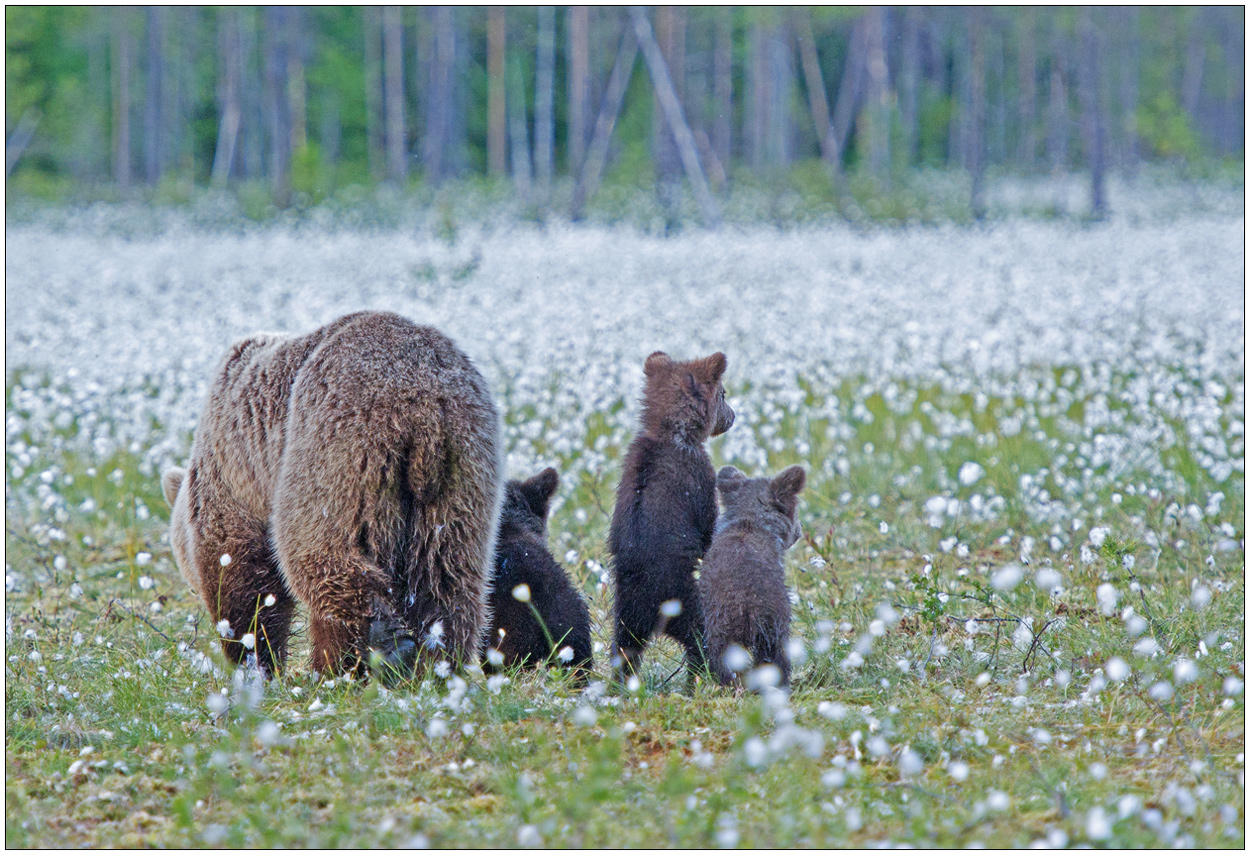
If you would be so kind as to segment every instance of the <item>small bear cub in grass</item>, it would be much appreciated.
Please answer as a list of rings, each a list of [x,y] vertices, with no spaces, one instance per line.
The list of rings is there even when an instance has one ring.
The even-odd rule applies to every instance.
[[[548,468],[526,481],[510,480],[506,486],[495,553],[495,576],[490,601],[493,615],[483,667],[489,672],[501,667],[535,667],[544,662],[575,670],[584,678],[593,667],[588,607],[547,549],[547,517],[551,498],[560,484],[557,470]]]
[[[711,541],[716,519],[715,475],[705,442],[731,428],[735,414],[726,401],[722,379],[728,362],[723,352],[691,361],[677,361],[660,351],[647,357],[639,432],[630,444],[624,460],[607,544],[615,587],[614,669],[618,680],[636,671],[645,648],[655,634],[665,633],[684,647],[689,674],[702,672],[705,662],[702,634],[703,621],[693,574]]]
[[[749,652],[757,668],[768,663],[780,670],[780,686],[789,686],[791,668],[786,646],[789,639],[790,603],[783,570],[783,553],[801,537],[801,527],[796,518],[798,494],[804,489],[806,478],[804,468],[795,464],[773,478],[748,479],[741,471],[729,465],[717,472],[716,485],[723,509],[699,578],[699,593],[704,616],[708,661],[714,675],[721,684],[731,684],[748,665],[742,651]]]

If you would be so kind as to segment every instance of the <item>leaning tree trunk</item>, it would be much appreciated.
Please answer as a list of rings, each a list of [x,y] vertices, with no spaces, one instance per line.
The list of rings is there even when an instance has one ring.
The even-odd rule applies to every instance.
[[[840,160],[830,118],[826,91],[816,49],[810,14],[806,11],[794,13],[794,25],[814,129],[817,137],[823,162],[833,176],[840,171]]]
[[[611,136],[622,107],[624,97],[634,66],[638,49],[637,39],[632,29],[626,28],[603,98],[590,145],[585,157],[579,177],[575,186],[570,207],[570,218],[575,221],[581,219],[586,202],[592,197],[598,186],[606,160]]]
[[[586,154],[587,138],[587,123],[589,119],[590,101],[589,14],[587,6],[571,6],[568,11],[568,46],[567,67],[568,89],[567,112],[567,164],[570,175],[578,175],[581,171]]]
[[[676,218],[680,203],[680,186],[681,164],[659,95],[653,93],[651,148],[657,190],[666,219],[671,223]],[[669,74],[676,97],[680,103],[684,97],[685,59],[685,25],[683,12],[675,6],[658,6],[656,10],[655,37]]]

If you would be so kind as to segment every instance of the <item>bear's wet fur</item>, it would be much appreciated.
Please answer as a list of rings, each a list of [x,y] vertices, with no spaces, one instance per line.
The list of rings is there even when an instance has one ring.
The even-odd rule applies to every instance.
[[[791,667],[787,649],[791,614],[783,567],[784,553],[801,535],[801,527],[796,517],[798,494],[806,487],[805,469],[795,464],[773,478],[748,479],[734,466],[723,467],[715,478],[723,507],[712,543],[705,557],[698,584],[705,623],[707,654],[712,673],[721,684],[732,684],[738,677],[725,662],[726,651],[734,644],[751,654],[755,667],[772,664],[780,671],[780,686],[790,685]]]
[[[247,633],[254,634],[256,663],[270,674],[284,663],[297,600],[307,606],[315,672],[364,671],[371,639],[382,626],[417,640],[430,657],[466,664],[478,661],[490,622],[488,603],[496,528],[503,485],[499,416],[486,382],[465,355],[441,332],[384,311],[350,314],[303,336],[258,335],[236,343],[217,369],[194,440],[189,467],[163,473],[162,487],[172,507],[171,538],[177,564],[222,631],[225,655],[239,663],[250,653],[239,641]]]
[[[548,468],[526,481],[508,481],[501,512],[495,556],[495,576],[490,602],[493,616],[483,666],[488,673],[500,667],[536,667],[543,662],[575,670],[584,679],[593,668],[589,614],[586,604],[547,547],[547,519],[550,502],[560,483],[556,469]],[[528,588],[528,602],[520,601],[514,593],[521,584]],[[559,657],[566,647],[572,656]]]
[[[666,633],[685,649],[687,669],[693,676],[706,668],[702,637],[703,621],[693,572],[710,544],[717,515],[714,470],[704,442],[732,427],[735,414],[726,402],[722,380],[727,363],[724,353],[680,363],[660,351],[647,357],[639,433],[630,444],[623,465],[608,541],[615,592],[615,622],[612,657],[617,679],[636,670],[645,647],[655,634]]]

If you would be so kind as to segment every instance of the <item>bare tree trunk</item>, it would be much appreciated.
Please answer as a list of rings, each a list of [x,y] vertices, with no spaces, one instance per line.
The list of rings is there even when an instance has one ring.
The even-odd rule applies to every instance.
[[[1080,34],[1082,50],[1080,84],[1080,97],[1082,109],[1082,127],[1087,159],[1091,174],[1091,206],[1093,217],[1101,219],[1107,215],[1105,188],[1105,124],[1101,93],[1101,72],[1099,58],[1102,46],[1090,7],[1086,6],[1080,11]]]
[[[658,195],[668,223],[673,224],[680,205],[680,187],[681,165],[674,141],[658,94],[653,93],[651,151]],[[656,10],[655,38],[670,75],[679,104],[684,96],[685,62],[685,26],[684,13],[680,8],[672,6],[658,6]]]
[[[733,11],[728,9],[720,9],[717,14],[717,25],[714,52],[714,103],[715,117],[712,129],[712,142],[713,148],[725,172],[729,174],[732,151],[733,105]]]
[[[162,176],[164,165],[163,113],[164,45],[164,27],[165,7],[147,6],[146,11],[147,37],[147,66],[146,97],[144,113],[144,149],[145,179],[150,184],[156,184]]]
[[[1137,112],[1140,44],[1140,33],[1139,29],[1140,13],[1137,7],[1125,7],[1120,10],[1120,19],[1117,28],[1124,48],[1120,64],[1120,105],[1122,142],[1120,159],[1122,171],[1131,178],[1136,175],[1138,164],[1137,133]]]
[[[524,75],[519,59],[515,59],[510,65],[508,107],[513,181],[517,196],[524,202],[528,202],[531,196],[531,174]]]
[[[297,151],[307,145],[307,113],[306,104],[307,98],[305,72],[303,57],[303,32],[302,21],[303,7],[292,7],[287,15],[288,35],[287,75],[288,79],[288,97],[291,107],[291,151]]]
[[[114,178],[119,190],[126,191],[129,187],[131,176],[130,115],[130,64],[131,36],[129,28],[130,18],[129,9],[119,8],[114,10],[112,65],[113,87],[113,146]]]
[[[984,11],[981,7],[970,11],[969,45],[970,63],[970,92],[967,161],[972,180],[971,205],[973,216],[980,221],[985,215],[984,187],[985,109],[985,40]]]
[[[685,120],[678,96],[644,10],[640,7],[631,7],[630,12],[635,34],[647,64],[652,79],[653,87],[659,95],[662,107],[670,125],[685,170],[703,214],[705,225],[712,228],[719,223],[719,209],[709,189],[700,164],[693,136]]]
[[[589,9],[585,6],[571,6],[568,11],[568,88],[567,119],[568,123],[567,156],[569,173],[575,175],[581,171],[586,152],[590,97],[589,18]]]
[[[919,88],[921,68],[920,41],[924,11],[922,7],[908,6],[904,15],[899,87],[900,117],[903,137],[902,141],[905,162],[909,166],[918,161],[918,120]]]
[[[264,49],[265,87],[268,103],[266,111],[269,127],[270,157],[269,166],[273,201],[278,207],[285,208],[290,201],[290,108],[286,75],[287,65],[286,25],[287,7],[264,7]]]
[[[868,143],[870,171],[885,185],[889,186],[890,168],[889,137],[890,103],[888,69],[886,54],[885,9],[879,6],[873,6],[865,14],[865,29],[867,77],[866,109],[863,115],[868,121],[868,131],[865,135]]]
[[[1036,10],[1030,7],[1022,11],[1019,38],[1018,83],[1019,97],[1018,104],[1019,142],[1018,159],[1023,167],[1030,170],[1035,166],[1037,153],[1036,118],[1036,54],[1035,41],[1037,32],[1036,23]]]
[[[426,90],[426,125],[421,147],[427,178],[435,184],[441,183],[454,166],[454,115],[456,41],[453,11],[450,7],[440,6],[429,10],[432,37],[428,48],[429,78]]]
[[[1201,6],[1194,9],[1189,32],[1184,72],[1181,89],[1182,103],[1185,111],[1193,122],[1197,123],[1199,104],[1201,95],[1207,43],[1204,10]]]
[[[534,162],[539,200],[544,203],[549,198],[554,168],[554,75],[555,53],[555,11],[553,6],[539,6],[537,12],[538,18],[535,95]]]
[[[1061,35],[1057,32],[1053,36],[1049,92],[1047,149],[1052,171],[1056,176],[1067,168],[1069,130],[1068,97],[1066,79],[1066,55],[1064,41]]]
[[[576,221],[581,219],[585,205],[597,189],[606,160],[611,136],[622,106],[624,97],[634,66],[638,49],[637,39],[632,29],[627,28],[622,39],[599,111],[593,137],[585,157],[580,175],[574,190],[570,210],[570,218]]]
[[[502,176],[506,171],[506,123],[505,69],[506,49],[506,14],[504,6],[490,6],[488,10],[487,39],[488,100],[487,135],[488,173],[494,176]]]
[[[387,167],[387,178],[401,185],[407,179],[407,162],[405,148],[405,112],[403,80],[402,7],[384,6],[382,12],[384,85]]]
[[[221,114],[217,144],[215,150],[211,179],[213,186],[224,187],[229,180],[239,134],[241,114],[240,95],[242,63],[239,24],[239,9],[232,7],[227,7],[218,11],[219,43],[221,60],[218,87],[218,99],[221,106]]]
[[[836,175],[840,170],[840,159],[830,118],[826,91],[816,49],[810,14],[807,10],[795,12],[792,17],[802,65],[811,114],[823,161],[832,174]]]
[[[767,136],[768,104],[770,89],[769,72],[770,68],[767,51],[767,35],[760,19],[762,13],[756,9],[749,30],[750,71],[749,80],[751,89],[749,118],[745,117],[748,128],[745,134],[751,167],[759,173],[767,164],[766,141]]]
[[[385,148],[383,124],[383,109],[381,10],[376,6],[366,6],[363,11],[364,21],[364,71],[366,114],[366,130],[367,150],[370,172],[375,180],[379,180],[385,175]]]
[[[845,150],[848,137],[864,88],[864,79],[866,75],[866,56],[865,19],[862,17],[857,20],[852,29],[845,69],[840,79],[837,100],[833,109],[832,127],[834,136],[833,143],[840,157]]]

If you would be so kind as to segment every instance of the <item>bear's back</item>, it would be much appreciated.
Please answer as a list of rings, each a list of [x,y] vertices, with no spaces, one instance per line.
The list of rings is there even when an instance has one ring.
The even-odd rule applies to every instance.
[[[660,563],[671,557],[684,561],[696,561],[707,548],[716,519],[715,477],[710,458],[701,446],[691,447],[660,441],[644,435],[636,438],[627,451],[609,536],[609,548],[619,561],[637,560]]]

